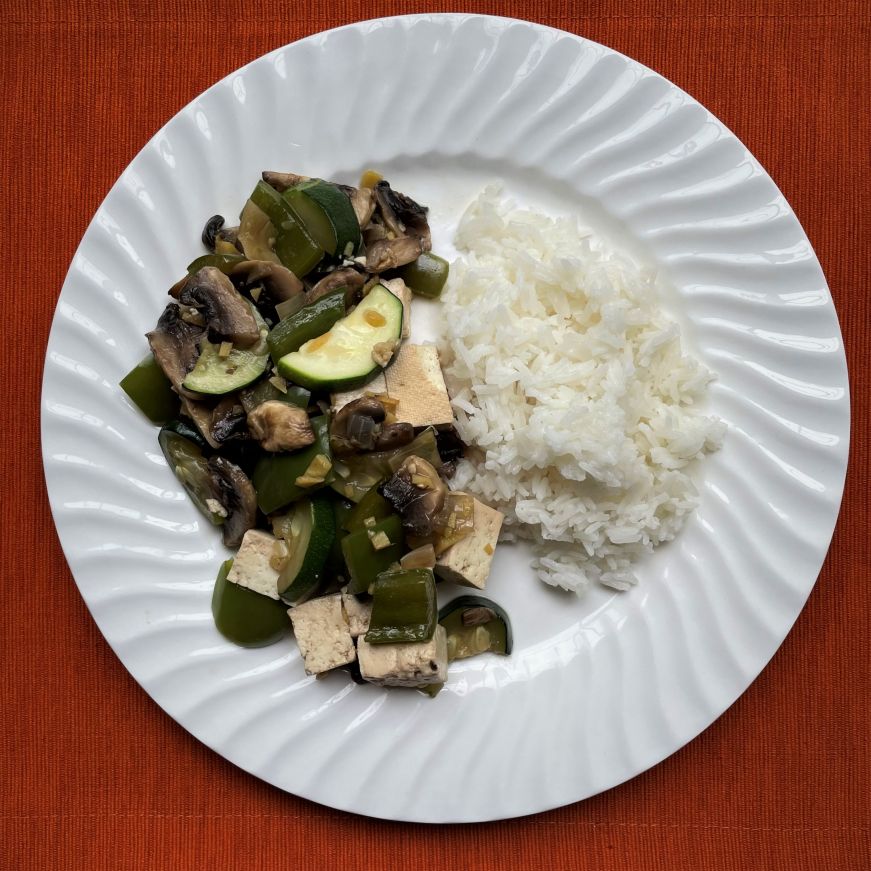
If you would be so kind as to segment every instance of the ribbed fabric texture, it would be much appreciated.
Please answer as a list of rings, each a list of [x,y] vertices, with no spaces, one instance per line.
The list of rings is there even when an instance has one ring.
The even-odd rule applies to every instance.
[[[871,263],[869,189],[871,12],[863,0],[544,0],[456,4],[247,0],[110,0],[106,2],[0,2],[0,61],[4,114],[0,143],[2,176],[5,436],[2,440],[2,703],[0,707],[0,868],[45,871],[124,869],[452,869],[737,871],[871,868],[871,567],[869,563],[869,276]],[[808,604],[782,648],[744,696],[697,740],[654,769],[606,794],[556,811],[505,823],[440,828],[375,821],[326,809],[268,787],[203,747],[163,713],[126,673],[94,625],[74,585],[54,533],[43,482],[39,444],[39,400],[42,363],[53,310],[70,260],[96,208],[120,172],[159,127],[212,82],[273,48],[326,28],[365,18],[422,11],[479,11],[540,21],[604,43],[653,68],[696,97],[740,137],[768,170],[799,216],[823,264],[839,313],[850,365],[854,425],[846,497],[830,555]]]

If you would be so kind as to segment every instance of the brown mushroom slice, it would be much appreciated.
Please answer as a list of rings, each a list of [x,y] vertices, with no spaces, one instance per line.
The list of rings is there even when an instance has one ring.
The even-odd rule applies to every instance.
[[[334,416],[330,428],[330,446],[334,455],[347,457],[362,452],[373,451],[390,451],[411,443],[414,438],[414,428],[410,424],[401,422],[385,423],[387,411],[383,402],[377,397],[370,395],[364,395],[344,405]]]
[[[233,266],[228,274],[233,284],[240,290],[250,290],[256,287],[260,286],[273,304],[287,300],[305,292],[303,284],[295,274],[282,265],[269,261],[246,260]]]
[[[334,270],[318,281],[306,295],[306,302],[310,303],[341,287],[346,287],[345,301],[347,305],[353,302],[359,291],[363,288],[365,281],[365,276],[352,267],[348,267]]]
[[[194,366],[199,356],[198,343],[205,333],[204,327],[187,321],[182,316],[182,311],[176,303],[169,303],[161,315],[154,330],[150,331],[146,336],[156,361],[177,392],[182,396],[196,399],[199,395],[182,387],[182,383],[187,375]]]
[[[421,250],[429,250],[431,243],[431,235],[427,219],[427,208],[419,204],[409,197],[392,189],[388,181],[383,179],[375,184],[373,191],[378,209],[388,229],[396,236],[413,236],[424,240],[426,247]]]
[[[181,412],[194,423],[197,429],[210,446],[215,449],[221,446],[212,433],[212,424],[213,408],[207,403],[181,395]],[[191,393],[189,390],[184,393]]]
[[[370,222],[374,213],[376,202],[372,189],[366,188],[355,188],[349,195],[354,212],[361,230],[365,228]]]
[[[447,488],[436,470],[429,462],[413,454],[407,458],[395,473],[381,488],[382,495],[390,503],[400,516],[406,533],[418,539],[433,535],[437,519],[445,503]]]
[[[306,410],[279,400],[268,400],[259,404],[248,414],[247,421],[252,436],[261,442],[261,447],[265,450],[271,452],[294,451],[315,443],[315,435]]]
[[[375,441],[374,448],[375,451],[391,451],[409,444],[414,440],[414,428],[410,423],[404,422],[397,422],[383,425]]]
[[[389,239],[390,237],[387,227],[379,221],[372,220],[366,228],[362,232],[363,241],[366,248],[370,247],[380,240]]]
[[[261,176],[264,181],[280,193],[310,178],[307,176],[286,172],[263,171]]]
[[[217,233],[215,239],[215,254],[233,255],[243,253],[241,245],[239,241],[239,226],[229,228],[223,227]]]
[[[211,412],[210,432],[214,441],[222,445],[227,442],[248,439],[248,432],[246,412],[237,394],[231,394],[222,398]]]
[[[330,426],[330,446],[334,456],[350,456],[356,453],[373,450],[380,431],[380,426],[386,417],[386,411],[383,404],[377,398],[370,396],[363,396],[344,405],[335,415]]]
[[[255,526],[257,507],[256,493],[252,484],[241,468],[222,456],[214,456],[208,460],[208,468],[211,486],[216,499],[227,513],[222,529],[223,542],[227,547],[234,548],[239,547],[246,532]]]
[[[375,242],[367,251],[366,260],[366,270],[372,273],[377,273],[402,266],[410,263],[417,259],[420,254],[430,249],[428,246],[424,247],[424,239],[412,236],[404,236],[396,239],[386,239]]]
[[[187,278],[179,296],[179,303],[201,312],[206,321],[210,340],[214,342],[229,341],[241,348],[250,347],[261,339],[260,330],[249,305],[235,288],[229,278],[215,267],[205,267]]]

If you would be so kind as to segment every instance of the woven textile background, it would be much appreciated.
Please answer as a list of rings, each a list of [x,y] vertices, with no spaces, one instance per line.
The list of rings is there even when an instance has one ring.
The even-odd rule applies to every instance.
[[[3,274],[5,436],[2,440],[2,506],[3,610],[0,622],[0,869],[330,869],[564,869],[698,871],[702,869],[871,869],[871,567],[869,563],[869,324],[871,129],[871,7],[863,0],[545,0],[465,3],[233,0],[0,2],[0,76],[4,114],[0,143],[4,266]],[[762,675],[722,718],[675,756],[619,788],[579,804],[520,820],[473,826],[430,827],[373,821],[318,806],[265,786],[200,745],[161,711],[127,674],[100,635],[77,592],[55,536],[44,489],[39,448],[39,399],[42,362],[52,314],[70,259],[92,215],[119,173],[156,130],[209,84],[265,52],[316,31],[364,18],[419,11],[481,11],[536,20],[604,43],[655,69],[696,97],[740,137],[772,175],[800,218],[821,260],[838,309],[849,358],[854,420],[851,464],[839,527],[819,581],[793,631]]]

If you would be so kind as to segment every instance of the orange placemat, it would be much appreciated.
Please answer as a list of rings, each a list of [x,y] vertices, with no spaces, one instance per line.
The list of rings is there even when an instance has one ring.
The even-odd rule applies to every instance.
[[[136,0],[45,2],[0,2],[0,54],[5,114],[0,144],[5,249],[3,301],[7,324],[3,375],[7,426],[3,441],[2,536],[3,573],[0,860],[2,869],[180,869],[197,868],[542,869],[861,869],[871,867],[869,716],[871,611],[868,528],[869,207],[869,9],[862,0],[686,0],[447,3],[319,2]],[[731,710],[689,746],[626,785],[579,804],[525,819],[474,826],[431,827],[374,821],[324,808],[267,787],[210,752],[164,715],[127,674],[99,634],[75,588],[54,533],[44,490],[39,451],[39,395],[42,360],[54,305],[70,259],[94,211],[121,170],[155,131],[201,90],[248,60],[309,33],[358,19],[428,10],[489,12],[537,20],[602,42],[649,65],[694,95],[737,133],[774,177],[801,220],[819,255],[838,308],[850,362],[854,409],[853,452],[841,522],[821,578],[795,628],[766,670]]]

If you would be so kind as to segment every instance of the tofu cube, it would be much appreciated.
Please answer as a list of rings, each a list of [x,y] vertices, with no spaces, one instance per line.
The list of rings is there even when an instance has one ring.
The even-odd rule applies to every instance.
[[[279,572],[273,568],[270,562],[277,539],[272,535],[261,530],[251,529],[246,532],[227,577],[228,581],[274,599],[279,600],[277,586]]]
[[[473,512],[474,530],[471,535],[459,541],[437,557],[434,571],[441,578],[450,582],[483,590],[486,584],[504,516],[502,513],[475,499]]]
[[[365,680],[383,686],[415,687],[423,685],[444,683],[447,679],[448,654],[446,630],[439,624],[432,638],[424,642],[404,643],[368,644],[362,636],[357,641],[357,649],[361,674]]]
[[[350,633],[353,638],[363,635],[368,631],[372,608],[371,602],[363,602],[358,600],[356,596],[346,593],[346,587],[342,591],[342,603],[346,617],[349,623]]]
[[[403,305],[403,321],[401,335],[403,339],[410,337],[411,327],[411,313],[412,291],[405,283],[402,278],[397,277],[389,280],[381,280],[381,284],[388,288],[389,291],[399,298]]]
[[[332,399],[333,412],[337,411],[347,403],[368,393],[385,393],[397,402],[396,416],[398,421],[411,423],[416,428],[453,424],[454,419],[453,412],[439,362],[437,347],[433,345],[418,345],[403,343],[391,364],[373,380],[360,389],[333,394]]]
[[[406,343],[402,345],[394,361],[384,372],[389,397],[398,401],[396,413],[399,421],[411,423],[415,427],[436,426],[452,424],[454,420],[453,412],[439,361],[437,348],[433,345],[415,345]]]
[[[356,659],[356,652],[346,617],[342,607],[342,597],[340,593],[313,599],[289,609],[288,611],[307,674],[315,675],[352,662]]]

